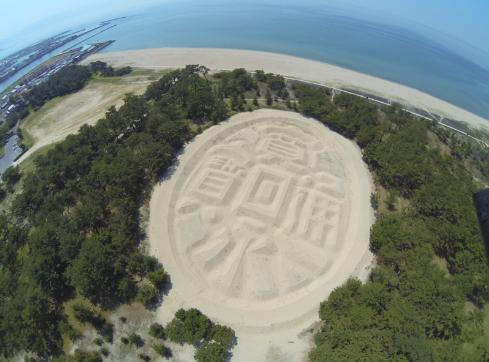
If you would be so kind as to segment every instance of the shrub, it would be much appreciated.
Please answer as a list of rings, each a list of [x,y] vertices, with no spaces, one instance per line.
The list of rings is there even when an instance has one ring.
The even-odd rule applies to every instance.
[[[114,75],[117,76],[123,76],[132,72],[132,67],[128,66],[127,66],[115,70]]]
[[[262,82],[266,82],[267,78],[265,72],[262,70],[256,70],[255,72],[255,76],[256,80]]]
[[[194,356],[195,360],[199,362],[224,362],[226,359],[228,354],[225,348],[219,343],[211,341],[204,344],[199,348],[197,350]]]
[[[18,166],[12,166],[8,168],[7,168],[3,174],[2,176],[2,180],[8,187],[12,187],[14,185],[20,180],[21,176]]]
[[[103,356],[107,357],[109,355],[109,351],[106,347],[102,347],[100,350],[100,352]]]
[[[161,325],[157,323],[152,323],[149,330],[149,335],[155,338],[164,339],[166,338],[165,333],[164,327]]]
[[[148,362],[151,361],[151,357],[148,355],[143,353],[139,353],[138,356],[141,360]]]
[[[100,315],[81,303],[75,303],[72,307],[73,313],[75,317],[79,322],[84,323],[89,323],[95,326],[100,326],[103,322],[103,320]]]
[[[267,90],[266,95],[266,103],[268,106],[272,105],[273,101],[272,96],[269,90]]]
[[[113,325],[105,320],[98,312],[94,311],[81,303],[77,303],[72,306],[73,313],[76,319],[82,323],[88,323],[92,325],[103,336],[104,340],[108,342],[112,342],[113,334]]]
[[[98,337],[96,339],[95,337],[94,343],[99,346],[102,346],[103,342],[104,342],[102,338]]]
[[[218,325],[213,325],[211,329],[210,335],[210,339],[220,344],[227,350],[231,348],[234,343],[236,338],[235,333],[232,329],[226,326]]]
[[[268,85],[272,91],[279,91],[285,88],[285,78],[280,75],[275,74],[271,73],[267,73],[266,76],[266,81]]]
[[[148,273],[147,277],[150,282],[159,290],[163,289],[166,286],[170,279],[169,280],[169,275],[165,272],[163,268],[161,268],[156,270],[149,273]]]
[[[82,351],[79,349],[77,349],[74,354],[74,355],[70,360],[70,361],[77,362],[102,362],[103,360],[99,352],[91,351],[93,352],[88,352]]]
[[[158,292],[156,288],[152,285],[144,284],[139,289],[136,298],[136,300],[147,307],[155,304],[158,300]]]
[[[103,324],[100,329],[99,327],[99,332],[103,337],[106,342],[111,343],[112,343],[113,339],[113,324],[110,323],[106,321],[105,320]]]
[[[175,314],[175,318],[167,325],[166,330],[168,338],[173,341],[179,343],[184,343],[195,344],[206,337],[211,327],[211,321],[197,309],[192,308],[187,311],[181,309]]]
[[[7,194],[7,193],[4,188],[0,187],[0,202],[4,200]]]
[[[132,345],[137,347],[138,348],[142,347],[144,345],[144,341],[141,336],[135,333],[131,333],[128,338],[129,343]]]
[[[373,209],[376,210],[378,209],[379,203],[379,198],[377,194],[376,193],[372,193],[370,198],[370,202]]]
[[[75,329],[65,320],[64,320],[60,322],[59,327],[60,333],[68,337],[70,341],[74,342],[75,341],[82,336],[81,335],[81,334]]]
[[[166,346],[162,343],[159,343],[152,346],[156,353],[167,359],[172,357],[172,354],[171,349]]]

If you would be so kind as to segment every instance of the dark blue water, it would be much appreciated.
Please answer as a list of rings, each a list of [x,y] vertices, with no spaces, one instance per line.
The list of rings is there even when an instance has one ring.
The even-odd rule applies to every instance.
[[[489,119],[489,60],[487,69],[466,58],[464,54],[457,53],[459,47],[444,45],[418,33],[382,21],[367,19],[365,15],[359,16],[322,5],[303,7],[299,5],[273,6],[237,1],[223,3],[218,1],[213,3],[208,2],[184,1],[174,4],[168,4],[152,9],[118,22],[118,26],[90,40],[90,42],[112,39],[117,41],[104,51],[112,51],[156,47],[211,47],[261,50],[289,54],[330,63],[407,85],[433,95]]]

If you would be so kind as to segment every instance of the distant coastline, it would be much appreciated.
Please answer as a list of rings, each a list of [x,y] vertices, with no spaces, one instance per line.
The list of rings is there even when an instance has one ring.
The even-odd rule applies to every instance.
[[[85,64],[97,60],[104,61],[118,67],[129,65],[134,67],[145,68],[176,68],[191,64],[202,64],[213,70],[226,70],[236,68],[244,68],[251,71],[258,69],[279,74],[300,80],[317,83],[336,88],[349,89],[374,95],[392,102],[396,102],[450,119],[466,123],[471,128],[489,130],[489,121],[477,115],[445,101],[423,92],[397,83],[322,62],[310,60],[298,57],[274,53],[248,50],[213,48],[152,48],[146,49],[101,53],[92,55],[85,60]]]

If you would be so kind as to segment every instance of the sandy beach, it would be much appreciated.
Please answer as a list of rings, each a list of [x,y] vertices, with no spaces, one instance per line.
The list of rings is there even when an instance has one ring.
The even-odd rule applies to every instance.
[[[95,54],[86,59],[85,63],[97,60],[105,61],[117,67],[129,65],[134,67],[147,68],[176,68],[191,64],[202,64],[213,70],[227,70],[237,68],[244,68],[250,70],[262,70],[307,81],[315,82],[334,87],[355,89],[373,94],[419,108],[449,118],[465,122],[472,128],[482,128],[489,129],[489,124],[487,120],[481,117],[447,102],[415,89],[389,81],[329,64],[286,55],[258,51],[226,49],[192,48],[157,48]]]
[[[235,329],[238,339],[233,361],[303,360],[310,348],[312,330],[317,322],[320,302],[351,276],[366,280],[373,261],[369,248],[369,231],[374,219],[370,203],[372,182],[359,148],[351,141],[333,132],[318,122],[295,113],[275,110],[261,110],[235,115],[228,120],[205,131],[188,144],[179,158],[174,172],[154,188],[150,204],[150,218],[148,232],[150,253],[159,259],[171,276],[173,287],[157,312],[158,321],[168,322],[178,308],[196,307],[212,319]]]

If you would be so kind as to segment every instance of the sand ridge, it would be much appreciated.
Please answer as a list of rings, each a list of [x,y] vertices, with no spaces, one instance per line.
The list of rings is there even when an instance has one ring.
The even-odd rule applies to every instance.
[[[373,213],[370,206],[371,180],[358,148],[354,143],[333,132],[318,122],[295,113],[275,110],[260,110],[233,116],[230,120],[206,130],[187,146],[180,157],[174,174],[155,187],[150,204],[149,240],[151,253],[159,258],[171,275],[173,288],[158,312],[161,320],[168,319],[169,309],[197,307],[214,320],[233,327],[239,338],[234,360],[250,360],[248,344],[253,344],[253,353],[262,358],[273,348],[297,342],[291,350],[303,355],[308,348],[306,340],[300,340],[299,335],[318,319],[317,314],[319,303],[350,276],[365,277],[374,258],[368,249],[370,227],[373,221]]]

